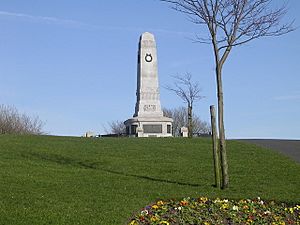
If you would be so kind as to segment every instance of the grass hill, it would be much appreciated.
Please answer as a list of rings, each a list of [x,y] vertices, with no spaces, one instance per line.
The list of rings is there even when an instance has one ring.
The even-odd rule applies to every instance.
[[[220,197],[235,199],[260,197],[264,199],[296,203],[300,203],[300,165],[293,161],[277,153],[248,144],[235,141],[228,141],[228,148],[230,183],[230,188],[224,191],[220,191],[213,187],[214,182],[211,143],[210,139],[156,138],[139,139],[135,138],[104,138],[92,139],[69,137],[37,136],[22,136],[0,135],[0,225],[57,224],[101,224],[105,225],[124,224],[133,213],[146,205],[159,199],[207,196],[211,198]]]

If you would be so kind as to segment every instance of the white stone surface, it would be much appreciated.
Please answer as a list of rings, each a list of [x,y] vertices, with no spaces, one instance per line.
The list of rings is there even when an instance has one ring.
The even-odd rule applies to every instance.
[[[153,34],[146,32],[141,35],[139,44],[138,57],[137,80],[137,89],[136,96],[137,94],[137,99],[134,116],[145,117],[150,117],[163,116],[163,113],[161,109],[159,90],[158,74],[157,63],[157,58],[156,43]]]
[[[188,137],[188,128],[186,127],[181,127],[180,132],[182,137]]]
[[[173,119],[164,116],[161,108],[159,86],[157,62],[157,53],[154,35],[148,32],[146,32],[141,35],[139,42],[137,74],[137,84],[135,112],[132,118],[124,122],[127,128],[127,133],[134,136],[145,137],[165,137],[172,136],[172,125]]]
[[[137,137],[143,137],[144,135],[143,129],[140,127],[138,127],[137,130]]]

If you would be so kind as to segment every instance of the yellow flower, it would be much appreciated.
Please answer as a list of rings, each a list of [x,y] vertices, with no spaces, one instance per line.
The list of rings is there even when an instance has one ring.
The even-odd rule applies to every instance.
[[[200,197],[198,200],[199,202],[206,203],[208,200],[208,198],[204,197]]]
[[[130,225],[139,225],[139,224],[136,220],[132,220],[129,224]]]
[[[208,222],[204,222],[204,225],[210,225],[210,223]]]
[[[280,217],[278,216],[274,216],[274,219],[277,221],[279,221]]]
[[[276,222],[272,222],[272,225],[283,225],[287,224],[283,221],[281,221],[277,223]]]
[[[221,209],[224,209],[225,210],[229,209],[229,205],[226,203],[222,204],[223,205],[219,208]]]
[[[162,221],[158,224],[164,225],[162,224],[166,225],[170,225],[170,223],[166,221]]]
[[[159,219],[159,217],[157,216],[152,216],[150,220],[153,222],[157,222]]]
[[[247,219],[247,223],[252,224],[253,222],[253,220],[251,219]]]
[[[162,201],[158,201],[157,204],[159,206],[164,205],[164,202]]]
[[[155,210],[159,208],[158,205],[154,205],[153,204],[152,209],[156,209]]]

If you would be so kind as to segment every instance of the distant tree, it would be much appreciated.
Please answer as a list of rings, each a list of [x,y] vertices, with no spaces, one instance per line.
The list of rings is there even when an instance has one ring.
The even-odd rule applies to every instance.
[[[208,122],[204,121],[201,120],[198,116],[194,114],[193,117],[193,134],[210,134],[211,132],[211,128]]]
[[[184,76],[180,75],[174,76],[175,80],[173,84],[173,86],[165,86],[166,89],[171,91],[173,92],[179,97],[183,100],[183,102],[187,104],[188,120],[188,125],[187,123],[189,137],[192,137],[193,129],[193,114],[192,110],[193,108],[194,102],[199,100],[205,97],[200,95],[201,89],[198,82],[196,82],[192,81],[192,76],[189,72],[183,75]]]
[[[108,123],[109,129],[108,127],[108,131],[106,128],[106,133],[111,134],[125,134],[126,132],[126,125],[125,127],[124,122],[116,120],[117,121],[112,121]]]
[[[179,108],[172,109],[168,109],[164,108],[163,110],[164,116],[168,117],[173,118],[173,135],[176,136],[180,136],[180,131],[181,127],[186,127],[188,124],[188,113],[186,108],[184,107],[177,107]],[[202,121],[197,114],[193,114],[193,126],[192,134],[208,134],[212,131],[209,125],[206,121]]]
[[[281,23],[282,19],[285,15],[287,11],[286,4],[284,4],[280,7],[275,9],[271,9],[273,0],[162,0],[160,1],[170,3],[173,9],[185,14],[189,17],[190,21],[197,25],[204,25],[207,29],[209,35],[196,37],[198,42],[212,45],[213,49],[215,65],[216,67],[215,71],[217,83],[218,111],[219,141],[219,145],[221,156],[222,180],[222,189],[227,188],[229,183],[228,169],[225,137],[223,103],[222,71],[224,64],[228,57],[233,47],[242,45],[256,39],[263,37],[270,37],[279,36],[290,32],[294,30],[293,26],[293,22],[289,23]]]
[[[0,105],[0,134],[33,134],[38,135],[43,134],[42,128],[44,124],[39,118],[40,117],[31,117],[25,114],[20,113],[17,109],[13,106]]]
[[[163,108],[163,110],[164,116],[169,117],[173,119],[173,135],[175,136],[179,136],[180,134],[180,128],[183,127],[187,127],[188,123],[188,116],[187,109],[184,107],[180,107],[178,108],[173,109],[169,109]]]

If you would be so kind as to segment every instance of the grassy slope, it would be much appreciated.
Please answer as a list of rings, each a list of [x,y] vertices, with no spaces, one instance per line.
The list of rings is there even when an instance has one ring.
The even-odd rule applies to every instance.
[[[251,145],[232,141],[228,142],[230,178],[230,188],[225,191],[218,191],[212,186],[214,182],[211,146],[210,139],[184,139],[176,138],[154,139],[136,139],[132,138],[116,139],[90,139],[63,137],[39,136],[0,136],[0,224],[24,225],[33,224],[124,224],[134,211],[158,199],[206,196],[210,197],[245,198],[251,198],[259,196],[264,199],[300,203],[300,165],[274,152]]]

